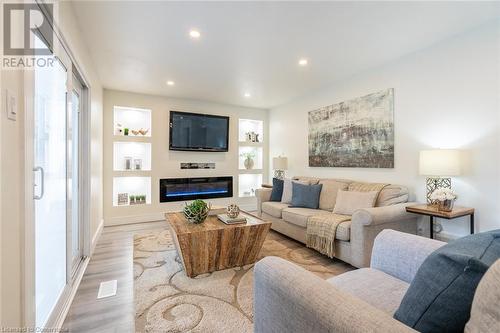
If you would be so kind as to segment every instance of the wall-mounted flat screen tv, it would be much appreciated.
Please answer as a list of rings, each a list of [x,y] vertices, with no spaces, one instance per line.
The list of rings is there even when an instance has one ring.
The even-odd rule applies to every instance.
[[[192,151],[217,152],[228,152],[229,117],[203,114],[191,113],[174,111],[170,111],[169,150]]]

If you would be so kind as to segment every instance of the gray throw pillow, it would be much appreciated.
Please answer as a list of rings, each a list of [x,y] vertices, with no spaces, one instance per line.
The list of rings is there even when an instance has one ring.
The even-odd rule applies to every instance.
[[[322,184],[312,185],[307,185],[301,184],[297,182],[292,182],[293,191],[292,192],[292,196],[291,207],[300,207],[305,208],[318,209],[319,205],[319,199],[322,187]]]
[[[423,262],[395,314],[394,318],[398,320],[420,332],[463,332],[465,325],[469,319],[474,294],[478,284],[487,270],[500,256],[500,229],[468,236],[451,242],[435,251]]]
[[[283,203],[290,204],[292,200],[292,191],[293,193],[292,183],[308,184],[308,183],[290,179],[286,178],[284,180],[282,197],[281,202]]]

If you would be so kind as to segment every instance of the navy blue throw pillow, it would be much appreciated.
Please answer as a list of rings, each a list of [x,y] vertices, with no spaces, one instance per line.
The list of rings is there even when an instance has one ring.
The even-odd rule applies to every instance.
[[[317,209],[319,208],[319,199],[322,187],[322,184],[310,185],[301,184],[296,182],[292,182],[292,196],[291,207],[299,207]]]
[[[271,194],[270,201],[281,202],[283,191],[284,184],[284,180],[275,178],[273,178],[273,186]]]
[[[468,236],[451,242],[435,251],[423,262],[393,317],[420,332],[463,332],[465,325],[469,319],[473,299],[476,288],[483,275],[494,262],[500,258],[500,229]]]

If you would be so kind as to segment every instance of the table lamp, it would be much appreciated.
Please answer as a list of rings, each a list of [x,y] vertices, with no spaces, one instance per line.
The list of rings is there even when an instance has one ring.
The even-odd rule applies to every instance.
[[[435,189],[440,188],[451,188],[451,180],[450,176],[455,176],[460,175],[461,171],[460,162],[460,151],[451,149],[436,149],[432,150],[426,150],[420,151],[419,164],[419,173],[426,176],[427,204],[433,204],[433,202],[430,198],[430,196]]]
[[[281,179],[283,179],[285,174],[285,170],[287,170],[287,158],[282,156],[278,156],[273,158],[273,160],[274,178]]]

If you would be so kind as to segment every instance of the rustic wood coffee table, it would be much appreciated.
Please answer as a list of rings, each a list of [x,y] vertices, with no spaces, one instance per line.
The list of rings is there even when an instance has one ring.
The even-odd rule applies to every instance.
[[[247,218],[247,222],[243,224],[227,225],[219,220],[216,216],[209,216],[202,224],[194,224],[187,222],[182,212],[164,214],[169,225],[177,250],[181,257],[187,276],[194,277],[200,274],[242,266],[254,263],[258,257],[260,251],[272,223],[266,222],[255,216],[248,213],[240,213]]]

